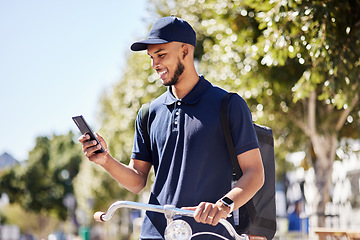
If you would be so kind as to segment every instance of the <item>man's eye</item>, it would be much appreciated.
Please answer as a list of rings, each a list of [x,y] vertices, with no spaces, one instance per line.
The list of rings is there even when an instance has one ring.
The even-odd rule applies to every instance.
[[[159,55],[157,56],[161,58],[165,56],[165,54],[159,54]]]

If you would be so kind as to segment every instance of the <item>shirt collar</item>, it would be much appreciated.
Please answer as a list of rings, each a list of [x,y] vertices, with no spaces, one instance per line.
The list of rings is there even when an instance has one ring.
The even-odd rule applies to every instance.
[[[199,80],[192,90],[183,98],[179,100],[175,98],[171,91],[171,87],[168,87],[168,89],[164,100],[164,104],[167,105],[171,105],[179,101],[186,104],[193,104],[197,102],[211,85],[211,83],[206,80],[203,75],[199,76]]]

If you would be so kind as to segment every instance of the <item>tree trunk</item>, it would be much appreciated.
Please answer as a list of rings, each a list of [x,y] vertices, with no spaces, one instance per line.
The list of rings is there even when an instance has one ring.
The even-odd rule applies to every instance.
[[[335,155],[337,144],[337,140],[336,135],[322,136],[314,134],[310,138],[315,152],[316,160],[314,165],[315,175],[315,183],[317,190],[317,196],[315,196],[314,207],[317,214],[318,220],[318,227],[325,227],[325,209],[327,202],[331,201],[330,190],[329,192],[332,182],[332,174],[333,164],[335,159]]]
[[[337,133],[343,124],[344,118],[340,119],[338,124],[332,129],[327,129],[326,133],[319,134],[317,124],[316,111],[317,95],[315,91],[311,91],[307,104],[306,124],[304,129],[306,134],[310,139],[315,155],[315,161],[314,165],[315,175],[315,183],[317,190],[317,196],[314,197],[314,211],[316,211],[318,218],[318,227],[325,227],[325,211],[326,205],[331,199],[330,192],[329,192],[332,181],[332,174],[333,164],[335,160],[335,156],[337,145]],[[343,115],[347,115],[349,113],[345,111]]]

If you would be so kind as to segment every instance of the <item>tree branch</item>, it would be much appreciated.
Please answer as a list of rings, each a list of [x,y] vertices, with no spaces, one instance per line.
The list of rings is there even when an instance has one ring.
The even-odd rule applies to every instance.
[[[315,90],[314,90],[310,92],[310,94],[308,104],[308,109],[307,124],[309,133],[316,133],[316,96],[317,98]]]
[[[356,94],[352,101],[351,102],[351,106],[349,106],[345,109],[342,112],[339,119],[336,124],[335,126],[335,130],[338,131],[342,128],[346,120],[350,113],[353,109],[359,100],[359,94]]]
[[[282,115],[286,118],[288,119],[301,129],[305,134],[307,134],[307,130],[306,123],[302,117],[297,115],[296,113],[288,114],[290,113],[283,113]],[[306,105],[306,100],[303,99],[302,102],[303,105]]]

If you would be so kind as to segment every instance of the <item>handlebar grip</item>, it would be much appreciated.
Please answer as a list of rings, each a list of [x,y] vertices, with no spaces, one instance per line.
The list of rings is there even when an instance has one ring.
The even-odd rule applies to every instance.
[[[102,216],[106,213],[102,212],[95,212],[93,216],[94,219],[98,222],[105,222],[102,218]]]
[[[263,236],[248,235],[247,234],[248,239],[251,240],[267,240],[267,238]]]

